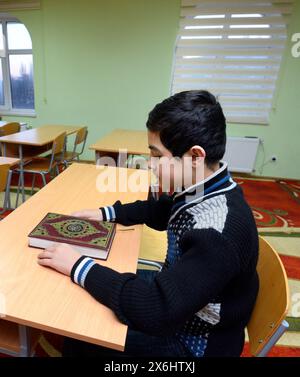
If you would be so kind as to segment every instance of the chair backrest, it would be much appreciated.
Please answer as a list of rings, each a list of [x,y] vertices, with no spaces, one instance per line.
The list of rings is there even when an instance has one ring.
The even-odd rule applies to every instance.
[[[9,135],[20,132],[21,127],[19,123],[15,122],[10,122],[12,123],[8,123],[0,128],[0,137]],[[19,155],[19,150],[18,146],[14,145],[6,145],[6,157],[14,157]],[[2,145],[1,152],[1,154],[4,155],[4,150]]]
[[[52,145],[52,153],[55,155],[62,153],[64,150],[65,146],[66,132],[64,132],[55,138]]]
[[[289,306],[289,287],[286,272],[278,254],[270,244],[263,238],[259,236],[259,257],[257,266],[257,270],[259,278],[259,290],[257,299],[249,322],[247,328],[249,339],[250,352],[254,356],[262,356],[266,354],[265,351],[270,349],[276,342],[285,330],[282,325],[287,314]],[[278,336],[274,336],[277,332]]]
[[[0,128],[0,136],[5,136],[20,132],[21,127],[19,123],[15,122],[10,122],[12,123],[8,123]]]
[[[72,159],[76,157],[77,155],[77,157],[83,153],[87,139],[88,131],[87,127],[82,127],[82,128],[78,130],[76,136],[72,153]],[[81,144],[82,144],[81,150],[79,151],[77,151],[77,146]]]
[[[11,165],[5,164],[1,164],[0,167],[0,192],[1,192],[5,191],[7,182],[8,173],[10,166]]]
[[[76,135],[75,144],[78,145],[84,142],[86,139],[88,131],[87,132],[87,127],[84,127],[78,130]]]
[[[60,155],[60,160],[63,161],[65,148],[66,140],[66,132],[65,132],[61,134],[54,139],[52,145],[52,151],[50,160],[49,171],[51,171],[54,160],[57,155]]]

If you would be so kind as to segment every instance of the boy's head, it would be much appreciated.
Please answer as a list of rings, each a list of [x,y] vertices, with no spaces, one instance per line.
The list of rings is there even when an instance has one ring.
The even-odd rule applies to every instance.
[[[219,168],[219,161],[224,157],[226,141],[226,121],[221,106],[210,92],[200,90],[198,91],[187,91],[175,94],[156,105],[149,115],[147,123],[149,144],[151,152],[151,157],[164,157],[168,158],[177,157],[181,159],[190,158],[190,167],[194,170],[201,167],[200,159],[205,176],[210,174],[206,172],[212,172]],[[171,186],[174,190],[178,183],[171,180],[176,180],[170,171]],[[195,183],[195,170],[192,175],[188,179],[190,184]],[[183,170],[187,167],[189,163],[186,164]],[[161,176],[161,172],[157,175]]]

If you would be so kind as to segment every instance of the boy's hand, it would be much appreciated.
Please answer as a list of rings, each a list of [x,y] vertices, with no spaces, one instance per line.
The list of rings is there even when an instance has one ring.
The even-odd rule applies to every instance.
[[[86,210],[77,211],[71,214],[73,216],[81,218],[85,218],[90,220],[103,221],[103,218],[102,213],[100,209],[84,209]]]
[[[43,266],[52,268],[65,275],[70,276],[72,268],[77,261],[81,256],[81,254],[75,250],[70,246],[66,244],[54,244],[54,245],[46,249],[38,255],[38,264]]]

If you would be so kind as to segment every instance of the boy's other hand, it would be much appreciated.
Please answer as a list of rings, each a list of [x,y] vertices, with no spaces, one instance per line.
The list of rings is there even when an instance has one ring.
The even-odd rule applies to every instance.
[[[53,244],[38,255],[38,263],[42,266],[48,267],[52,268],[65,275],[70,276],[72,268],[77,261],[81,256],[81,254],[69,245],[65,244]]]
[[[103,218],[102,213],[100,209],[84,209],[86,210],[77,211],[72,213],[71,215],[76,217],[89,219],[90,220],[103,221]]]

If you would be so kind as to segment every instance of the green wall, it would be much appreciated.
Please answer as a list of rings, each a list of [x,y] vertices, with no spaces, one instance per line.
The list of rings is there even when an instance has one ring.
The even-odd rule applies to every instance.
[[[259,136],[263,141],[266,161],[273,155],[277,155],[277,162],[265,165],[262,174],[268,176],[286,177],[295,178],[300,178],[300,169],[299,165],[300,155],[300,148],[299,144],[300,138],[300,58],[294,58],[291,53],[292,44],[291,39],[292,34],[300,31],[300,1],[296,1],[296,5],[288,32],[289,34],[286,52],[282,64],[277,86],[276,98],[274,102],[275,108],[272,112],[270,118],[270,124],[267,126],[230,124],[228,128],[228,134],[232,136]],[[260,148],[257,159],[256,170],[255,174],[259,174],[261,166],[264,160],[263,148]]]
[[[114,128],[144,129],[148,113],[157,102],[169,95],[170,78],[174,45],[178,24],[180,0],[66,0],[42,0],[42,10],[17,12],[15,14],[27,27],[31,34],[33,43],[36,105],[37,118],[9,118],[22,120],[35,127],[45,124],[60,124],[87,125],[89,129],[88,146]],[[83,158],[94,159],[94,154],[86,148],[86,152]]]
[[[35,127],[45,124],[86,124],[90,130],[87,146],[114,128],[144,129],[148,113],[156,103],[169,95],[174,46],[179,20],[180,0],[42,0],[42,10],[17,12],[13,13],[28,27],[33,40],[36,108],[37,118],[28,118],[4,117],[5,120],[13,119],[24,121]],[[266,157],[277,155],[279,161],[265,165],[263,175],[300,178],[300,170],[298,166],[300,126],[300,59],[293,58],[290,52],[292,43],[289,43],[280,76],[280,88],[269,126],[228,124],[228,136],[258,136],[263,138]],[[289,33],[300,32],[300,2],[297,2]],[[262,149],[257,158],[257,174],[263,160]],[[95,155],[87,147],[84,159],[93,159]]]

